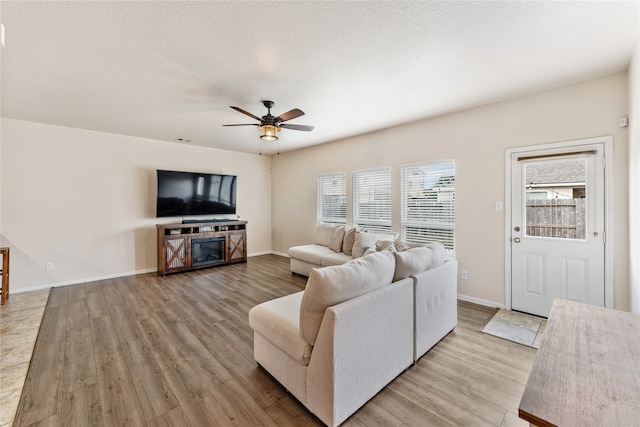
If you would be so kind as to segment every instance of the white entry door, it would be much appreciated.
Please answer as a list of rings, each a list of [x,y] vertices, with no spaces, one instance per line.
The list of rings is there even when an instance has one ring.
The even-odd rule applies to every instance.
[[[554,297],[601,306],[605,306],[605,245],[604,226],[605,222],[604,183],[604,149],[602,144],[566,148],[561,152],[547,152],[511,153],[511,263],[512,309],[536,315],[548,317]]]

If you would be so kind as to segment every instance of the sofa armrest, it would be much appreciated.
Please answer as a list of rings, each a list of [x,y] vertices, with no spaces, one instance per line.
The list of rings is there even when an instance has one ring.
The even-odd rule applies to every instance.
[[[454,329],[457,323],[457,260],[449,260],[435,268],[424,271],[413,276],[414,284],[415,305],[414,309],[415,315],[415,350],[414,359],[416,360],[424,354],[452,330]]]
[[[307,407],[329,426],[339,425],[398,375],[413,363],[413,280],[407,278],[353,299],[328,308],[325,312],[308,367],[307,378]]]

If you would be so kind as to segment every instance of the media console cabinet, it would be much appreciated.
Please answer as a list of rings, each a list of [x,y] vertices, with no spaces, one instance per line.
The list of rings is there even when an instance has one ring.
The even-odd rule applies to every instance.
[[[168,274],[240,262],[246,262],[247,258],[246,233],[246,221],[225,220],[217,221],[187,223],[157,224],[158,276],[164,276]]]

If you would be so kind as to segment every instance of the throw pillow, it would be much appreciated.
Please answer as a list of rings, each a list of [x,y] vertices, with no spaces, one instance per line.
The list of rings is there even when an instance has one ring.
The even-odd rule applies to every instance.
[[[431,268],[437,267],[445,262],[446,253],[444,244],[440,242],[435,242],[426,246],[432,250],[433,259],[432,263]]]
[[[370,254],[382,251],[386,251],[395,252],[394,242],[390,240],[380,240],[376,242],[375,246],[372,246],[366,249],[362,256],[364,257]]]
[[[316,269],[312,269],[303,295],[300,307],[300,330],[302,335],[310,345],[314,345],[326,308],[354,298],[379,288],[391,282],[394,274],[394,257],[388,250],[371,254],[366,257],[353,260],[339,266],[330,266]]]
[[[399,241],[395,240],[394,244],[396,251],[400,252],[408,250],[408,249],[422,247],[426,246],[425,244]]]
[[[375,251],[377,252],[385,250],[389,250],[393,252],[395,252],[394,242],[391,240],[380,240],[376,242],[375,247]]]
[[[352,251],[353,258],[357,258],[361,257],[368,248],[375,246],[378,240],[388,240],[393,241],[397,236],[393,234],[376,233],[372,233],[361,231],[356,231],[355,235],[355,239]]]
[[[347,255],[351,256],[353,247],[354,246],[356,229],[355,227],[346,227],[343,241],[342,246],[342,251]]]
[[[316,235],[316,239],[315,243],[324,246],[329,246],[331,241],[332,234],[335,227],[335,225],[321,222],[319,222],[317,226]]]
[[[395,241],[394,244],[394,246],[397,252],[403,252],[410,249],[410,246],[406,243],[408,242],[399,241]]]
[[[345,231],[345,226],[336,226],[333,230],[329,244],[329,248],[336,252],[341,252]]]
[[[370,247],[364,252],[361,258],[365,257],[371,254],[376,253],[376,251],[375,247]]]
[[[443,243],[435,243],[430,245],[412,248],[404,251],[394,253],[396,264],[393,280],[394,282],[419,273],[428,269],[436,267],[443,263],[445,252]]]

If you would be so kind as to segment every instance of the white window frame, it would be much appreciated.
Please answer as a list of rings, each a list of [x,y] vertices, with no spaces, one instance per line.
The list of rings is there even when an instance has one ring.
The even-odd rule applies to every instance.
[[[335,173],[318,175],[317,180],[317,218],[318,222],[346,224],[347,203],[346,172],[341,172],[339,173]],[[339,186],[342,180],[342,194],[338,197],[343,197],[344,203],[344,215],[328,216],[324,216],[324,187],[327,180],[337,180]]]
[[[440,160],[401,165],[401,240],[418,243],[425,243],[441,241],[445,244],[446,255],[448,259],[455,259],[455,159],[444,159]],[[415,197],[420,192],[424,192],[424,198],[425,214],[421,217],[416,214],[416,208],[411,213],[409,196],[414,203],[422,197]],[[410,228],[425,229],[425,238],[417,238],[406,231]],[[449,186],[443,186],[439,180],[443,177],[453,175],[453,183]],[[410,176],[417,176],[414,174],[421,174],[418,178],[418,183],[410,182]],[[436,214],[436,210],[440,210],[440,215]]]
[[[360,228],[365,228],[374,232],[391,232],[392,222],[393,201],[392,196],[392,185],[391,166],[372,169],[353,171],[353,187],[352,191],[353,201],[353,223]],[[373,203],[377,201],[381,201],[383,205],[377,205],[363,206],[363,202]],[[363,183],[363,179],[370,182],[367,184]]]

